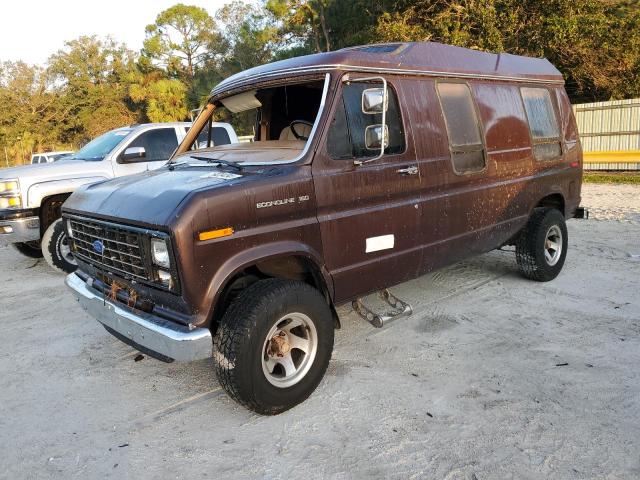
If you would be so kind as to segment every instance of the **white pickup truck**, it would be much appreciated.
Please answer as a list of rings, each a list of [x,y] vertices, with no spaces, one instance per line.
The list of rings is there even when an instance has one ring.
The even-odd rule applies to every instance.
[[[70,251],[60,217],[62,204],[77,187],[117,177],[139,173],[161,167],[169,158],[185,136],[192,123],[185,122],[172,123],[143,124],[115,129],[96,138],[74,154],[54,163],[15,167],[0,170],[0,245],[12,244],[23,254],[35,258],[44,257],[52,267],[69,273],[75,270],[76,263]],[[230,124],[213,122],[205,138],[199,138],[194,144],[193,149],[238,142],[236,134]]]

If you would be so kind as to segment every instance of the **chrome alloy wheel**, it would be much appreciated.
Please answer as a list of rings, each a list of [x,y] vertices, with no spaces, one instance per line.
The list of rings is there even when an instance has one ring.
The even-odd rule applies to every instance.
[[[266,378],[272,385],[281,388],[287,388],[296,384],[307,374],[313,363],[318,349],[318,337],[315,325],[307,315],[298,312],[288,314],[277,321],[270,330],[266,337],[262,351],[262,368]]]
[[[77,262],[72,253],[68,237],[65,233],[60,240],[59,248],[59,252],[61,256],[64,260],[72,265],[77,265]]]
[[[553,224],[546,233],[544,249],[545,260],[549,266],[554,266],[560,259],[562,252],[563,239],[561,230],[559,226]]]

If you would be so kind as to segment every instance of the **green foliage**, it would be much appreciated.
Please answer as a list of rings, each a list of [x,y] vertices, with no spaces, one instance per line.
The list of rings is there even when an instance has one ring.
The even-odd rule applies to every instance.
[[[597,0],[406,0],[396,4],[395,8],[379,17],[370,40],[386,41],[431,40],[471,48],[547,58],[564,73],[567,83],[567,89],[573,101],[602,100],[640,96],[640,19],[640,8],[620,8],[619,4]]]
[[[637,0],[273,0],[251,1],[233,0],[212,16],[203,8],[179,3],[163,11],[146,27],[144,45],[139,55],[109,38],[83,37],[69,41],[43,67],[27,65],[21,62],[0,62],[0,104],[4,108],[0,120],[0,158],[15,162],[28,160],[30,152],[73,147],[107,130],[134,122],[182,120],[205,102],[213,86],[230,75],[275,60],[362,44],[396,41],[436,41],[476,49],[548,58],[565,75],[567,91],[574,102],[640,97],[640,8]],[[235,120],[239,133],[250,133],[253,119]],[[228,118],[220,109],[218,119]]]
[[[50,57],[47,72],[52,78],[55,92],[58,97],[58,106],[65,114],[59,133],[60,137],[69,142],[79,142],[86,141],[107,130],[137,121],[138,114],[131,109],[128,103],[128,84],[136,69],[134,53],[111,39],[101,40],[96,37],[81,37],[66,43],[65,47]]]
[[[157,17],[155,23],[146,26],[146,36],[142,52],[143,57],[163,68],[170,74],[189,79],[194,77],[196,69],[207,61],[211,56],[216,46],[220,41],[220,36],[213,19],[204,8],[178,4],[161,12]]]
[[[139,83],[130,85],[130,95],[132,100],[139,103],[144,102],[144,109],[147,119],[152,122],[162,122],[181,121],[188,118],[188,108],[186,99],[187,87],[184,83],[176,79],[158,78],[160,79],[149,78],[148,76]]]
[[[583,182],[588,183],[622,184],[636,184],[640,185],[640,173],[636,172],[598,172],[594,171],[592,172],[584,172],[583,177]]]

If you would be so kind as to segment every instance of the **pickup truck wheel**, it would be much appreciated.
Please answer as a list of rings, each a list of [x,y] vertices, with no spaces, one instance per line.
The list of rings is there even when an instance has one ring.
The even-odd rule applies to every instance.
[[[246,289],[232,302],[222,319],[214,340],[214,357],[216,373],[223,388],[239,403],[260,414],[273,415],[283,412],[304,401],[318,386],[327,368],[332,353],[334,337],[334,326],[331,312],[323,296],[314,287],[301,282],[278,279],[269,279],[257,282]]]
[[[42,250],[37,242],[32,242],[24,243],[16,243],[12,245],[22,254],[30,258],[42,258],[43,256]]]
[[[534,212],[516,242],[516,258],[519,267],[524,276],[532,280],[544,282],[552,280],[560,273],[566,258],[568,238],[566,223],[563,215],[557,209],[543,208],[537,208]]]
[[[61,219],[58,219],[48,227],[43,236],[41,244],[44,257],[48,264],[55,269],[65,273],[73,273],[77,268],[77,263],[72,254],[65,229]]]

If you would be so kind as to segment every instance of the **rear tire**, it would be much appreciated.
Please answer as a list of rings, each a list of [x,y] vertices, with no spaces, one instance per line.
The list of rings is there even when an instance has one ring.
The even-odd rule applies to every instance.
[[[30,242],[26,243],[17,243],[13,244],[16,250],[17,250],[23,255],[30,258],[34,258],[38,259],[43,257],[43,253],[41,247],[37,246],[37,242]]]
[[[555,209],[547,208],[536,208],[516,242],[516,259],[521,272],[526,277],[532,280],[543,282],[550,281],[557,277],[563,267],[567,253],[568,237],[565,219],[561,212]]]
[[[330,307],[318,290],[305,283],[280,279],[269,279],[257,282],[246,289],[233,301],[223,316],[214,340],[214,357],[216,373],[220,383],[230,396],[244,406],[260,414],[273,415],[283,412],[304,401],[317,387],[324,375],[332,353],[334,337],[334,323]]]
[[[68,242],[67,234],[63,224],[62,219],[58,219],[48,227],[42,239],[42,251],[45,259],[51,267],[61,272],[66,274],[74,272],[77,268],[77,262],[73,257]]]

